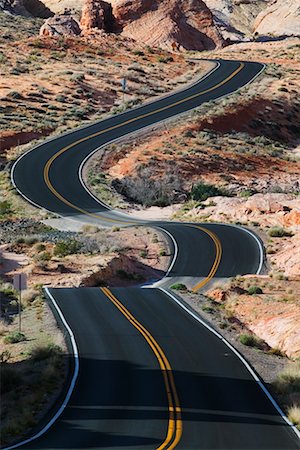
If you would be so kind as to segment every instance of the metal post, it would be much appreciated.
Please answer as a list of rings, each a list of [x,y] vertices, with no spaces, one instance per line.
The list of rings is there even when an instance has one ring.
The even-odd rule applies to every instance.
[[[21,291],[22,293],[21,284],[21,273],[19,276],[19,287],[20,285],[19,294],[19,305],[18,309],[19,317],[19,331],[21,334],[21,316],[22,312],[21,297]]]

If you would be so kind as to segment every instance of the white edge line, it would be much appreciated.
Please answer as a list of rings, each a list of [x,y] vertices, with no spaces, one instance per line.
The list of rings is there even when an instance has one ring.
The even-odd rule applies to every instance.
[[[172,234],[167,230],[159,226],[157,227],[156,227],[169,236],[173,243],[174,247],[174,251],[173,258],[165,275],[159,282],[163,281],[169,274],[173,268],[175,263],[177,259],[178,253],[178,246],[177,242]]]
[[[259,275],[261,272],[263,266],[264,260],[264,248],[261,242],[255,234],[250,230],[241,226],[231,224],[225,225],[240,229],[249,234],[256,242],[258,246],[260,255],[260,259],[258,268],[256,272],[256,275]]]
[[[126,139],[138,133],[142,130],[145,131],[157,125],[161,125],[165,123],[171,122],[174,118],[182,116],[189,114],[193,111],[195,111],[203,105],[199,105],[198,107],[179,113],[160,121],[145,126],[139,129],[105,143],[95,149],[84,158],[80,165],[78,170],[79,176],[80,181],[83,187],[92,198],[102,206],[106,207],[111,211],[115,211],[108,205],[103,202],[93,194],[84,182],[82,173],[85,165],[90,158],[98,151],[110,145],[126,138]],[[215,101],[227,97],[243,89],[252,83],[255,79],[259,77],[266,67],[265,63],[258,63],[262,65],[262,67],[260,71],[247,83],[239,88],[231,92],[217,98],[212,101]],[[201,82],[209,76],[218,69],[221,65],[221,63],[217,61],[216,67],[214,68],[199,80],[185,89],[177,92],[175,91],[176,94],[188,89],[196,85]],[[121,211],[116,211],[127,217],[131,217],[134,222],[135,218]],[[153,103],[157,100],[152,101],[154,102],[145,103],[136,108],[132,108],[132,110],[140,108],[145,105]],[[236,60],[230,60],[228,61],[239,62]],[[118,115],[119,116],[125,114],[125,112]]]
[[[178,299],[172,294],[164,288],[157,288],[163,292],[179,305],[183,309],[207,329],[211,332],[227,346],[240,360],[243,364],[270,401],[284,421],[291,427],[300,440],[300,432],[294,424],[289,420],[280,407],[276,401],[257,375],[251,367],[247,361],[237,349],[219,333],[204,321],[195,313],[188,308]]]
[[[59,409],[56,413],[43,429],[33,436],[23,441],[11,446],[5,448],[2,450],[11,450],[31,442],[42,436],[56,421],[62,413],[67,405],[74,389],[76,381],[78,376],[79,370],[79,355],[77,346],[74,335],[71,329],[57,303],[47,287],[46,286],[45,291],[52,302],[58,314],[69,334],[71,341],[73,351],[74,363],[74,371],[70,385],[68,391],[62,404]]]
[[[219,61],[207,60],[216,63],[216,66],[211,69],[208,73],[192,84],[177,90],[170,92],[163,96],[156,97],[152,100],[125,111],[114,116],[112,114],[98,121],[82,126],[77,127],[74,129],[50,138],[45,140],[41,143],[39,143],[19,156],[13,164],[11,171],[11,183],[16,190],[27,202],[40,209],[55,215],[64,219],[67,219],[76,222],[83,222],[79,218],[67,217],[43,207],[30,199],[19,190],[14,180],[14,171],[17,164],[22,158],[42,145],[56,140],[63,137],[94,126],[106,120],[124,115],[130,111],[141,109],[145,106],[173,96],[185,91],[195,86],[208,77],[220,67],[221,63]],[[79,169],[79,176],[81,183],[87,192],[102,206],[106,207],[112,211],[110,207],[93,195],[91,191],[85,185],[81,177],[81,171],[84,164],[82,162]],[[114,142],[125,137],[126,136],[122,136],[106,143],[94,150],[84,159],[84,163],[97,151],[106,146],[110,145]],[[154,124],[144,127],[143,130],[153,127],[155,123]],[[136,131],[125,135],[128,136],[137,132]],[[157,122],[157,124],[165,122],[163,121]],[[167,120],[171,120],[173,116]],[[201,58],[200,61],[204,61]]]

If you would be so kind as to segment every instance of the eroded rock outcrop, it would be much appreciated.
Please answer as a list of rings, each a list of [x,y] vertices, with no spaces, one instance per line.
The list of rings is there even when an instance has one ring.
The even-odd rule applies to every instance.
[[[258,15],[254,23],[254,32],[260,35],[287,36],[300,36],[300,0],[275,0]]]
[[[77,36],[81,34],[81,30],[79,24],[72,16],[68,15],[55,15],[54,17],[47,19],[40,29],[40,35],[47,36],[64,36],[62,35],[71,36]]]
[[[54,15],[49,8],[48,9],[42,1],[38,0],[0,0],[0,10],[11,14],[20,15],[26,17],[33,17],[48,18]]]
[[[243,40],[252,34],[253,23],[258,14],[268,5],[269,0],[259,0],[255,1],[243,0],[205,0],[206,5],[213,13],[215,23],[218,25],[222,35],[225,39],[236,40]]]
[[[81,20],[80,23],[82,29],[85,30],[98,29],[103,30],[106,32],[112,32],[114,28],[115,20],[112,12],[112,8],[111,4],[102,0],[86,0],[86,1],[83,7]]]
[[[216,47],[220,47],[224,45],[224,41],[220,33],[213,20],[213,15],[202,0],[110,0],[113,7],[113,13],[123,30],[123,34],[138,41],[151,46],[160,46],[169,48],[175,43],[186,49],[193,50],[199,50],[212,49]]]

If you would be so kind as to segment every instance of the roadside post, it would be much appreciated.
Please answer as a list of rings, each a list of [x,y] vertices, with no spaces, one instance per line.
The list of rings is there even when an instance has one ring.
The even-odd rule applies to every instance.
[[[125,103],[125,94],[127,86],[127,80],[126,78],[122,78],[121,82],[123,94],[123,103]]]
[[[18,312],[19,322],[19,332],[21,332],[21,321],[22,311],[21,294],[22,290],[26,290],[27,288],[27,274],[25,273],[18,273],[14,275],[13,279],[13,283],[14,289],[18,290],[19,292]]]

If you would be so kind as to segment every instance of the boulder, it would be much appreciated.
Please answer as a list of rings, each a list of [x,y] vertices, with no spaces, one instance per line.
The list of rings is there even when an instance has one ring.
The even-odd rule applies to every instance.
[[[79,24],[72,16],[68,15],[55,15],[54,17],[48,18],[42,26],[40,30],[40,35],[45,36],[77,36],[81,34],[81,30]]]

